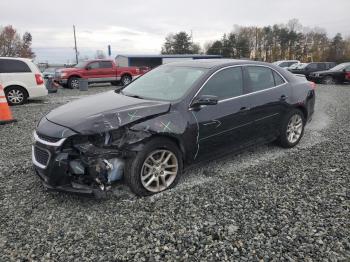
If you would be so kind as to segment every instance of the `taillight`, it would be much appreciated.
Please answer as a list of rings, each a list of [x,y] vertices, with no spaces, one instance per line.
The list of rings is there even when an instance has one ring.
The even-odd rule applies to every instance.
[[[316,88],[316,84],[314,82],[310,81],[309,82],[309,83],[312,89],[315,90]]]
[[[40,85],[44,83],[44,81],[41,74],[35,74],[35,77],[37,85]]]

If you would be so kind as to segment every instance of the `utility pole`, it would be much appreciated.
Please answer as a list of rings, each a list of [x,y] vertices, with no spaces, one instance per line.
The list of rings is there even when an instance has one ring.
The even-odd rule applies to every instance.
[[[78,52],[77,47],[76,36],[75,25],[73,25],[74,39],[75,48],[74,48],[75,50],[76,60],[77,65],[79,61],[78,60]]]

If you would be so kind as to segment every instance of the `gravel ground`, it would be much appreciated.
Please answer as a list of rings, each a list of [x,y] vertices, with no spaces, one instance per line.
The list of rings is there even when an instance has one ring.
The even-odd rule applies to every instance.
[[[240,261],[350,261],[350,164],[349,160],[350,144],[350,86],[319,86],[317,90],[317,105],[313,121],[308,126],[300,145],[288,151],[273,145],[261,146],[190,169],[184,174],[178,186],[173,189],[151,197],[137,199],[125,186],[117,186],[106,200],[86,199],[66,194],[45,192],[31,166],[31,152],[32,132],[39,118],[53,108],[84,95],[100,92],[114,87],[95,87],[84,93],[74,90],[59,90],[59,94],[50,94],[45,101],[32,102],[26,105],[11,108],[19,123],[0,126],[0,261],[127,261],[166,261],[170,260],[209,261],[235,260]]]

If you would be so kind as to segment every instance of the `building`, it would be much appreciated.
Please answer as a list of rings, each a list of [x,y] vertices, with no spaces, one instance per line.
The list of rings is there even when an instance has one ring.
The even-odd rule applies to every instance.
[[[117,55],[116,58],[117,65],[123,67],[131,66],[135,66],[139,67],[146,66],[152,68],[164,64],[174,62],[187,60],[206,59],[213,59],[222,58],[222,56],[220,55],[202,55],[195,54],[191,55]]]

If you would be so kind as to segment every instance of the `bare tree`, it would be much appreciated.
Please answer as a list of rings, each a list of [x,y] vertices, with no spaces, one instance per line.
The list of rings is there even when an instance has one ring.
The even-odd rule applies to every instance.
[[[31,48],[32,41],[32,37],[30,33],[26,32],[21,39],[20,35],[16,32],[16,30],[10,25],[4,27],[0,27],[0,56],[17,57],[22,57],[31,58],[35,57],[35,55]]]

